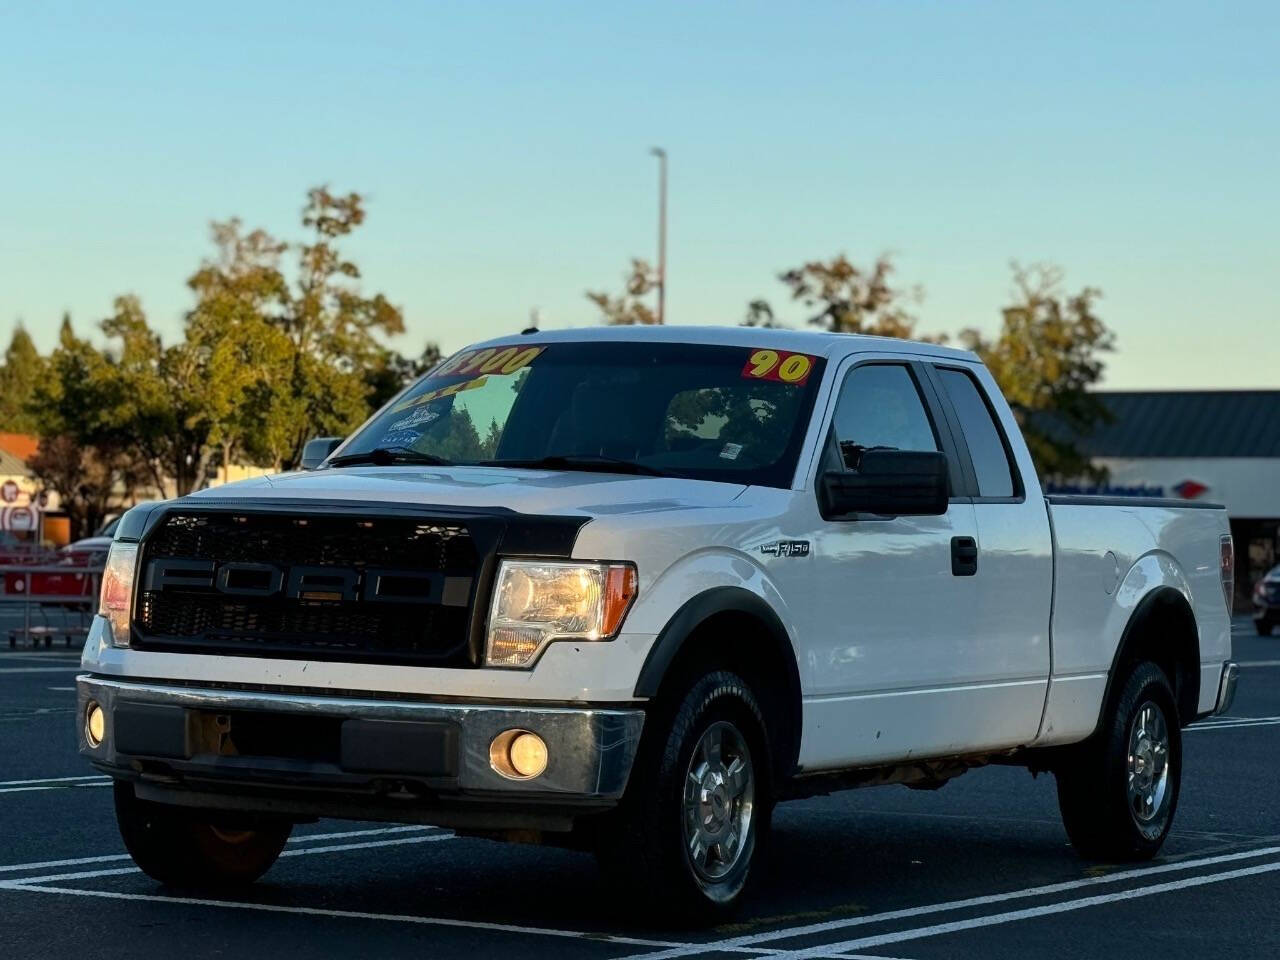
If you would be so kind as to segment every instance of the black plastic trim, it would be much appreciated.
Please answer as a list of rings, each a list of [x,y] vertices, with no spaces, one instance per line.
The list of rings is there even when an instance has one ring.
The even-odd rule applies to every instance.
[[[1226,510],[1225,505],[1212,502],[1189,501],[1171,498],[1128,497],[1081,495],[1047,494],[1044,499],[1051,505],[1060,506],[1121,506],[1126,507],[1143,506],[1172,509]]]
[[[1142,597],[1128,619],[1117,647],[1108,673],[1102,704],[1094,730],[1095,734],[1101,729],[1111,705],[1119,668],[1128,650],[1134,628],[1145,619],[1152,607],[1169,597],[1170,601],[1186,603],[1185,597],[1170,586],[1161,586],[1152,590]],[[1169,682],[1176,699],[1179,693],[1176,687],[1176,677],[1169,677]],[[1193,672],[1193,681],[1196,685],[1198,701],[1199,670]],[[1198,718],[1180,718],[1183,726]],[[1199,648],[1199,635],[1196,639],[1197,652]],[[1196,664],[1199,665],[1199,657],[1197,653]]]

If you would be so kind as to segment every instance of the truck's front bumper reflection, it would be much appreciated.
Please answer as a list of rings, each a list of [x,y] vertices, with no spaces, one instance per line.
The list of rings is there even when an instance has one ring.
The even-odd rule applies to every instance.
[[[81,754],[115,778],[132,781],[140,798],[185,805],[277,813],[299,817],[326,816],[433,823],[459,827],[568,829],[577,814],[614,805],[624,793],[645,718],[641,709],[429,701],[219,688],[112,679],[88,674],[77,677],[78,733]],[[534,732],[546,745],[546,770],[532,779],[514,779],[499,772],[490,750],[513,730]],[[90,724],[95,706],[103,712]]]

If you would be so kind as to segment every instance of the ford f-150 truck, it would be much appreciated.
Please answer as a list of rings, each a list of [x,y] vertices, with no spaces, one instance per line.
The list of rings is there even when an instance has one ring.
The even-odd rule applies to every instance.
[[[716,918],[738,903],[758,863],[776,802],[848,787],[897,783],[927,789],[989,762],[1053,772],[1068,838],[1086,858],[1151,858],[1172,826],[1182,774],[1181,728],[1230,705],[1238,673],[1229,648],[1233,553],[1224,510],[1200,503],[1045,496],[1014,414],[975,355],[947,347],[868,337],[759,329],[616,328],[509,336],[460,351],[407,388],[348,438],[310,445],[305,468],[131,509],[118,524],[77,689],[80,752],[111,778],[123,842],[144,872],[173,885],[249,883],[273,865],[295,823],[326,817],[443,825],[461,833],[594,849],[605,866],[681,914]]]

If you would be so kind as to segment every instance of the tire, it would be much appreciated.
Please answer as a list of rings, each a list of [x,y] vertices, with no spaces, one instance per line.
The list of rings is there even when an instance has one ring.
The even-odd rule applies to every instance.
[[[634,891],[649,920],[656,911],[666,922],[700,924],[724,920],[736,910],[755,872],[769,829],[772,808],[771,761],[762,712],[753,691],[739,675],[718,669],[693,679],[678,702],[652,716],[631,780],[631,786],[615,814],[603,822],[595,843],[596,855],[615,882]]]
[[[1059,804],[1066,831],[1075,849],[1086,858],[1115,862],[1148,860],[1158,852],[1172,826],[1179,796],[1182,761],[1180,726],[1176,703],[1167,676],[1154,663],[1144,662],[1133,665],[1100,730],[1056,770]]]
[[[164,884],[190,888],[225,888],[246,885],[256,880],[274,864],[290,835],[293,824],[283,821],[237,820],[219,817],[213,813],[138,800],[130,783],[118,781],[114,785],[115,808],[120,834],[132,859],[147,875]]]
[[[1255,628],[1258,636],[1271,636],[1273,629],[1273,625],[1270,621],[1262,620],[1254,620]]]

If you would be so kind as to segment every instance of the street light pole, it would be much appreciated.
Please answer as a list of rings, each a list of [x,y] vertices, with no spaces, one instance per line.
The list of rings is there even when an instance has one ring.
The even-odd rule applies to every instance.
[[[654,147],[650,152],[659,160],[659,197],[657,289],[658,294],[656,322],[662,325],[665,321],[666,249],[667,168],[667,154],[662,148]]]

